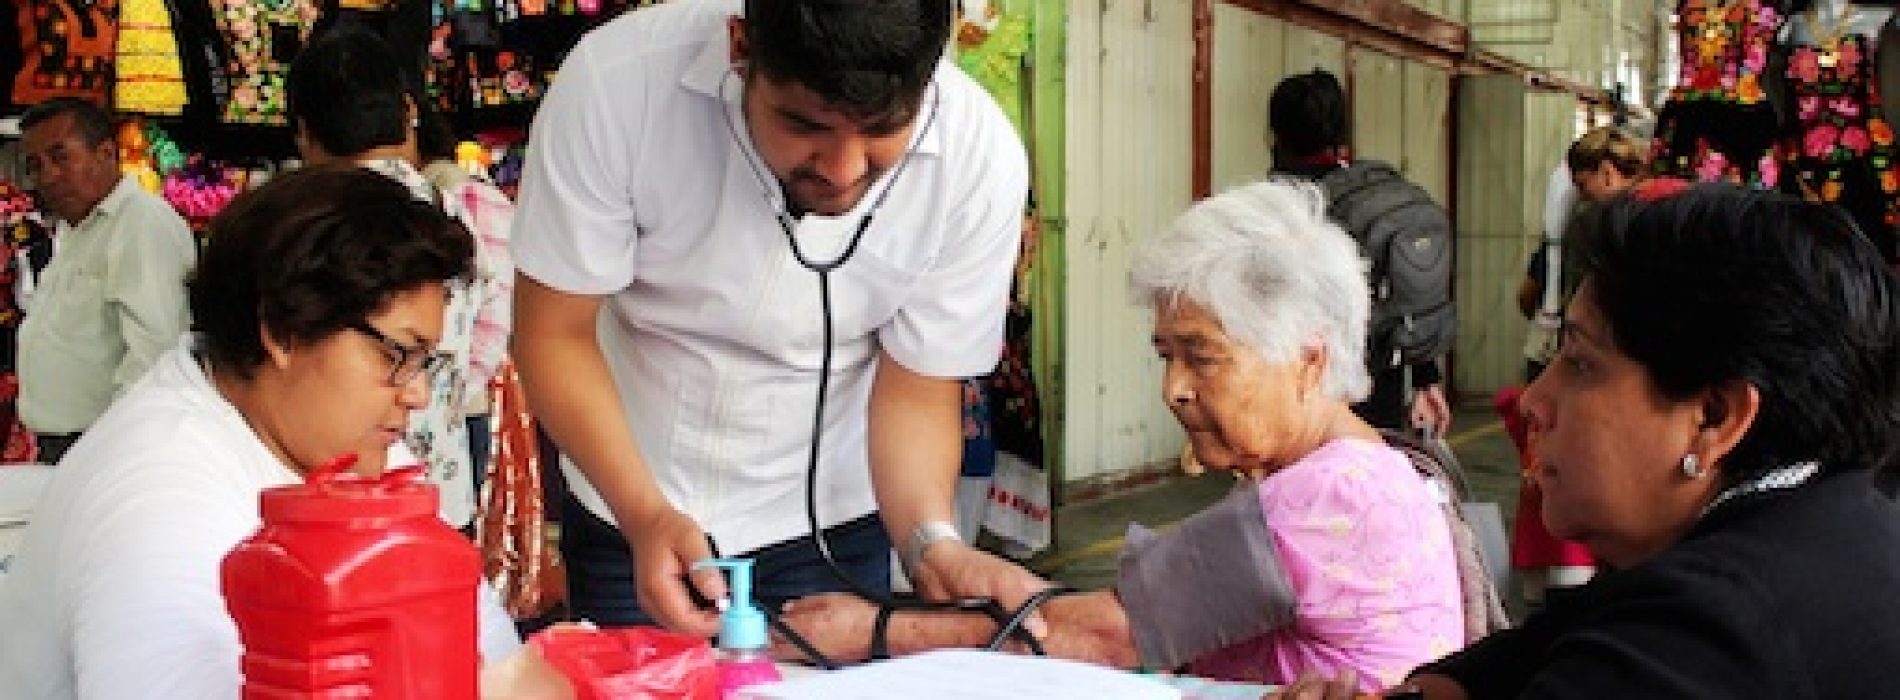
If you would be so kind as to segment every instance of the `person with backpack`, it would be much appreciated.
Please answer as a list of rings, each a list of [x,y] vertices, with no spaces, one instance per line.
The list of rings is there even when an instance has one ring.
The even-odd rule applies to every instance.
[[[1286,78],[1276,86],[1269,100],[1269,125],[1273,141],[1273,172],[1316,182],[1326,195],[1328,215],[1358,243],[1361,255],[1370,265],[1372,305],[1365,359],[1373,382],[1372,393],[1353,409],[1376,428],[1399,431],[1418,429],[1440,437],[1450,429],[1451,411],[1443,386],[1442,363],[1455,338],[1456,314],[1451,296],[1452,230],[1446,211],[1424,190],[1386,163],[1351,158],[1349,105],[1340,82],[1332,73],[1320,69]]]

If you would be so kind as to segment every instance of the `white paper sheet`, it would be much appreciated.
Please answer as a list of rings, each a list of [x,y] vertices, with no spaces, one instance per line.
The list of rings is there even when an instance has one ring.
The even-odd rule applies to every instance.
[[[943,650],[826,673],[810,674],[772,684],[745,689],[740,696],[750,700],[858,700],[897,698],[920,700],[957,698],[970,700],[1034,698],[1057,700],[1099,700],[1106,697],[1121,700],[1180,700],[1181,692],[1142,676],[1088,664],[1057,659],[970,650]]]

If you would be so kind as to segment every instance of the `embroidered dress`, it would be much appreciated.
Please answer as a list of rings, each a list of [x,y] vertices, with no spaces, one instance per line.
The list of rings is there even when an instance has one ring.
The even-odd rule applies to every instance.
[[[1676,29],[1681,41],[1681,73],[1659,118],[1653,167],[1659,175],[1706,182],[1722,181],[1772,189],[1780,183],[1780,169],[1773,150],[1779,123],[1762,85],[1771,44],[1784,18],[1774,3],[1763,0],[1683,0],[1678,7]]]
[[[36,446],[32,435],[19,420],[17,409],[19,383],[16,371],[16,347],[18,330],[23,318],[23,309],[15,291],[22,289],[21,279],[35,277],[34,257],[42,266],[50,254],[52,231],[34,210],[30,195],[10,182],[0,182],[0,222],[6,228],[0,237],[0,254],[7,256],[0,264],[0,465],[32,462],[36,457]]]
[[[211,0],[212,14],[218,30],[228,47],[225,72],[230,82],[229,93],[219,115],[223,122],[233,124],[287,125],[284,84],[290,63],[298,49],[308,40],[321,11],[315,0]]]
[[[1900,162],[1896,162],[1895,137],[1891,127],[1881,115],[1881,101],[1875,77],[1875,48],[1861,35],[1826,37],[1817,31],[1818,43],[1793,46],[1787,71],[1788,84],[1795,100],[1795,126],[1782,150],[1793,188],[1812,201],[1834,203],[1848,212],[1889,263],[1896,261],[1896,227],[1900,227]]]

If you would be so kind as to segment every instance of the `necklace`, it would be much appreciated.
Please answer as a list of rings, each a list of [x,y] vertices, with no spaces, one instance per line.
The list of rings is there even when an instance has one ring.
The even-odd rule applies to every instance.
[[[1818,462],[1808,461],[1774,469],[1754,479],[1730,487],[1721,492],[1707,505],[1703,508],[1697,519],[1704,517],[1718,507],[1737,498],[1777,490],[1783,490],[1802,485],[1814,477],[1820,471]]]
[[[1844,2],[1833,22],[1824,32],[1816,19],[1822,11],[1818,5],[1803,16],[1803,20],[1814,39],[1818,48],[1818,63],[1823,68],[1836,68],[1840,58],[1840,42],[1856,14],[1853,2]]]

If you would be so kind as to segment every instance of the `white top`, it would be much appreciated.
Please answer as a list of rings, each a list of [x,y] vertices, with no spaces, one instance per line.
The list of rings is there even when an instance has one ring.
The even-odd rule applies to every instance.
[[[1547,181],[1543,218],[1544,236],[1536,244],[1545,251],[1545,266],[1540,284],[1542,292],[1527,329],[1524,352],[1526,359],[1547,364],[1555,353],[1560,334],[1563,299],[1562,271],[1564,266],[1563,255],[1563,239],[1565,231],[1576,211],[1579,195],[1567,163],[1560,162]]]
[[[110,193],[78,224],[58,223],[54,242],[57,250],[39,280],[18,335],[19,410],[23,424],[37,433],[62,434],[84,431],[126,387],[133,383],[187,329],[186,277],[196,262],[196,245],[184,220],[166,202],[140,188],[132,176],[124,176]]]
[[[465,528],[473,521],[476,504],[472,456],[465,417],[470,395],[483,395],[492,370],[476,370],[475,337],[478,319],[504,289],[498,281],[504,271],[505,259],[497,261],[489,246],[476,239],[473,278],[449,284],[441,335],[433,349],[450,357],[444,368],[432,376],[428,404],[411,413],[403,443],[390,453],[390,466],[424,463],[431,482],[440,488],[439,514],[452,528]],[[417,199],[438,206],[449,216],[474,231],[476,223],[465,198],[449,196],[406,160],[380,159],[359,162],[360,166],[388,177],[407,188]],[[491,367],[499,362],[490,356],[486,360]]]
[[[823,331],[816,275],[797,263],[775,218],[779,194],[768,201],[755,170],[738,103],[743,81],[729,67],[726,19],[738,12],[737,0],[687,0],[633,11],[588,34],[569,56],[536,117],[515,231],[516,264],[523,274],[565,293],[613,295],[600,320],[600,339],[644,458],[669,501],[700,523],[729,555],[807,534],[804,481]],[[867,464],[866,407],[878,348],[916,373],[947,378],[982,374],[993,368],[1001,348],[1003,319],[1027,192],[1027,157],[1008,121],[986,92],[946,61],[926,96],[912,155],[851,260],[831,275],[836,338],[818,501],[827,527],[874,511]],[[852,211],[840,217],[807,216],[795,234],[809,257],[833,259],[892,176],[887,173]],[[611,523],[610,511],[570,462],[563,465],[580,501]]]
[[[239,412],[213,387],[190,348],[189,337],[176,345],[74,446],[48,486],[37,510],[12,572],[0,592],[0,697],[42,700],[65,698],[173,698],[197,700],[238,696],[241,643],[220,591],[220,565],[227,552],[261,525],[257,499],[264,489],[299,481],[254,434]],[[494,659],[512,652],[520,644],[497,596],[484,584],[479,606],[483,655]]]

